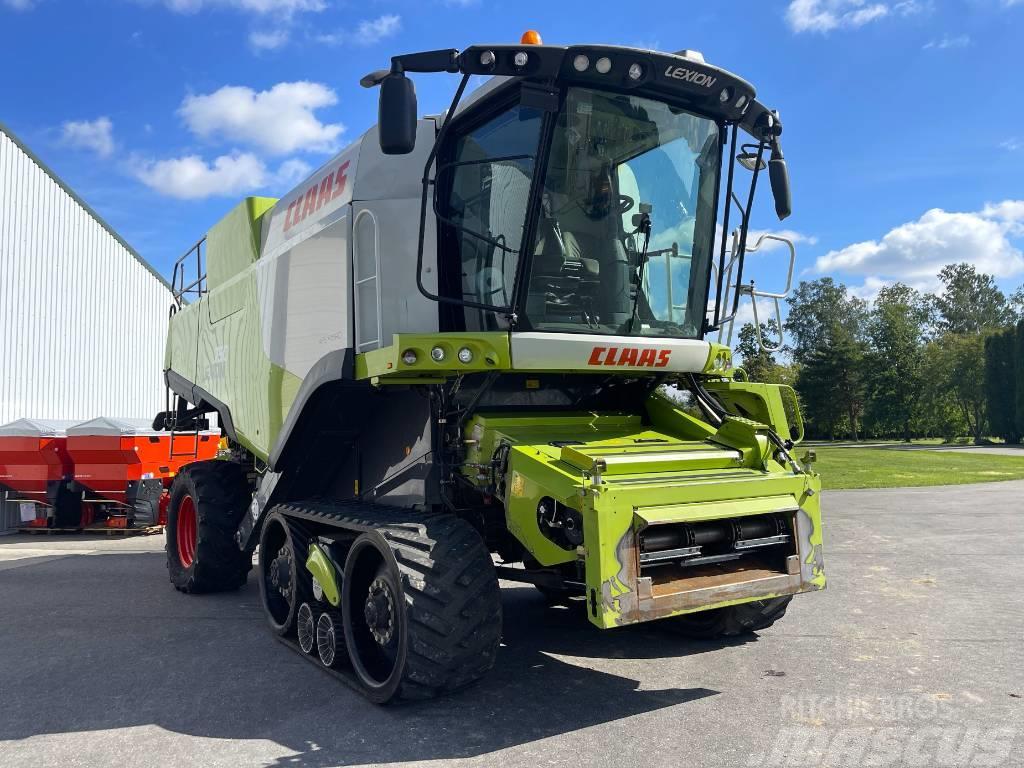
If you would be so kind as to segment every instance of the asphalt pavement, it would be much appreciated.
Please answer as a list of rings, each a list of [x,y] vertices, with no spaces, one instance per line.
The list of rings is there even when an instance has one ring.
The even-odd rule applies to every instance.
[[[826,592],[796,597],[781,623],[745,640],[698,642],[683,640],[656,624],[603,632],[591,627],[579,611],[547,607],[532,588],[508,585],[504,591],[505,635],[495,670],[483,683],[463,693],[423,704],[376,707],[277,642],[265,628],[254,579],[236,593],[191,597],[176,593],[166,580],[162,537],[128,538],[5,536],[0,544],[0,766],[339,766],[343,765],[604,766],[1024,766],[1024,480],[980,485],[825,493],[826,563],[830,584]]]

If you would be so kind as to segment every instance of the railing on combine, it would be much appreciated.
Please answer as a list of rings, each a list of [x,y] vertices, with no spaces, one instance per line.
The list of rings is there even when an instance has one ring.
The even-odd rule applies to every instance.
[[[184,305],[200,299],[207,291],[206,256],[205,235],[174,263],[171,286],[174,301],[168,312],[172,318]],[[181,412],[181,398],[168,387],[166,391],[166,412],[170,419],[168,428],[170,433],[169,458],[188,457],[198,458],[200,433],[205,426],[199,417],[193,418],[192,429],[177,431],[177,419],[169,415]],[[175,451],[175,437],[191,437],[191,450]]]
[[[734,230],[731,236],[732,244],[728,251],[730,255],[723,268],[723,307],[733,306],[719,321],[718,341],[731,347],[739,300],[743,295],[751,298],[753,319],[757,343],[763,351],[775,353],[784,347],[783,324],[780,301],[788,297],[792,287],[796,255],[795,247],[791,239],[771,233],[761,234],[754,245],[747,245],[742,255],[739,249],[739,230]],[[747,284],[740,284],[738,262],[743,254],[755,253],[763,247],[766,241],[781,242],[788,250],[788,261],[785,285],[782,291],[772,292],[758,289],[753,278]],[[774,322],[779,335],[778,342],[774,345],[769,344],[763,337],[761,328],[762,324],[757,302],[758,298],[771,300],[773,308],[772,315],[768,319]],[[718,267],[712,259],[711,265],[712,281],[718,279]]]
[[[175,303],[172,309],[172,313],[181,307],[183,303],[190,303],[189,297],[194,297],[197,301],[207,290],[206,259],[205,236],[197,242],[182,256],[174,263],[171,285]],[[193,273],[195,277],[190,283],[185,283]],[[194,271],[189,262],[194,259]]]

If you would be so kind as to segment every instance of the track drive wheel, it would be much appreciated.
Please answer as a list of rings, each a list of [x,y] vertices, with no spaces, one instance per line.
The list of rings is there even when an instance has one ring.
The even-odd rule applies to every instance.
[[[671,629],[679,634],[696,639],[710,639],[722,636],[736,636],[766,629],[783,617],[792,598],[789,596],[767,600],[747,602],[738,605],[686,614],[664,620]]]
[[[299,524],[289,520],[279,512],[274,511],[269,514],[261,530],[259,549],[259,583],[261,596],[267,619],[274,632],[281,636],[288,636],[295,633],[299,611],[302,604],[311,600],[312,582],[305,565],[308,554],[309,533]]]
[[[453,516],[441,515],[384,525],[360,535],[353,543],[346,559],[342,603],[345,642],[355,675],[365,695],[377,704],[397,699],[424,699],[455,690],[478,680],[493,666],[501,633],[501,606],[497,579],[492,560],[478,533],[467,523]]]
[[[211,460],[188,464],[176,477],[171,489],[166,530],[167,564],[171,581],[178,590],[188,593],[215,592],[236,589],[244,585],[252,560],[238,548],[233,535],[247,508],[250,494],[244,470],[240,465],[220,460]]]

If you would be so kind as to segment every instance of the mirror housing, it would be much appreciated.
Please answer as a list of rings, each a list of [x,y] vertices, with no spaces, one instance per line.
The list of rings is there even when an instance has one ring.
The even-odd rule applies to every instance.
[[[772,156],[768,163],[769,179],[777,215],[780,221],[788,217],[792,211],[792,205],[791,192],[787,165],[779,145],[775,142],[772,148]]]
[[[402,72],[393,70],[380,81],[378,120],[379,143],[382,152],[387,155],[399,155],[411,153],[415,147],[417,114],[417,101],[413,82]]]

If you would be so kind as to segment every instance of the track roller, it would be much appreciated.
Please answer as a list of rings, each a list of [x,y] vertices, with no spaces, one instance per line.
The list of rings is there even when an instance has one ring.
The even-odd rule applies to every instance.
[[[317,652],[322,663],[329,668],[333,668],[342,662],[344,655],[341,650],[342,629],[338,623],[336,615],[331,612],[322,612],[317,621],[315,635]]]
[[[308,602],[303,602],[299,609],[296,620],[296,629],[299,646],[304,653],[311,654],[314,650],[316,638],[316,629],[313,611]]]

